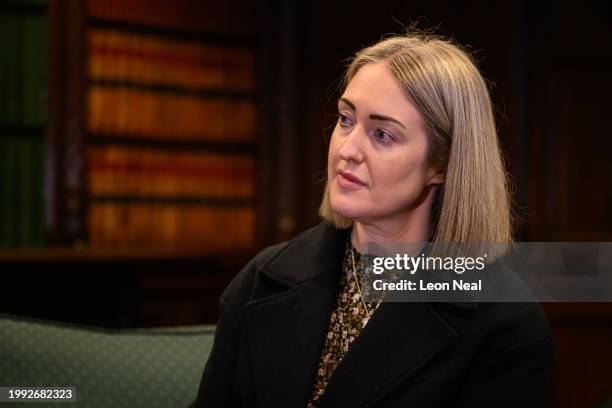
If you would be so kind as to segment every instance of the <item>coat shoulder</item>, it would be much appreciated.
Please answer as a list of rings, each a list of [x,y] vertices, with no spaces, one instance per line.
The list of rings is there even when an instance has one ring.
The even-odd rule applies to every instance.
[[[297,235],[289,240],[269,246],[263,249],[244,266],[235,276],[221,295],[221,303],[229,306],[232,312],[238,312],[248,302],[264,295],[266,291],[261,290],[261,282],[267,280],[263,276],[262,271],[271,269],[270,264],[278,264],[283,266],[277,268],[282,272],[275,275],[276,284],[282,285],[285,280],[290,285],[288,277],[284,270],[286,266],[296,262],[296,258],[300,255],[313,253],[312,247],[313,243],[323,244],[329,240],[325,237],[333,228],[328,222],[321,223]]]
[[[266,247],[263,249],[244,266],[234,277],[221,295],[220,300],[221,304],[227,305],[234,314],[248,301],[252,298],[252,289],[254,285],[255,279],[261,269],[282,253],[290,242],[283,242]]]
[[[548,319],[541,305],[524,282],[511,270],[505,265],[496,265],[492,272],[496,276],[491,282],[490,293],[486,300],[478,302],[477,306],[469,310],[448,307],[444,304],[433,305],[435,310],[453,327],[465,338],[469,338],[476,342],[482,341],[482,349],[488,349],[493,354],[522,343],[535,341],[553,344],[553,338]],[[522,301],[508,301],[514,297]],[[498,301],[502,299],[507,301]]]
[[[516,299],[522,301],[506,302],[484,302],[480,307],[483,314],[491,321],[495,323],[495,327],[513,336],[520,341],[527,340],[531,338],[552,338],[551,332],[548,320],[541,305],[527,284],[512,270],[504,264],[500,264],[493,272],[496,278],[491,280],[493,294],[491,300],[500,299]]]
[[[492,356],[522,344],[546,344],[552,349],[554,343],[552,334],[548,320],[539,302],[482,302],[473,310],[461,310],[457,308],[450,308],[443,304],[433,305],[435,310],[459,335],[459,342],[469,342],[470,346],[479,349],[482,355]]]

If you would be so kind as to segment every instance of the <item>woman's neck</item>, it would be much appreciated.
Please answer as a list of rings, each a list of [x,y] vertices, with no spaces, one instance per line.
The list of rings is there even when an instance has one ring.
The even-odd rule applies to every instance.
[[[429,241],[432,235],[431,216],[431,199],[427,199],[423,204],[407,212],[388,217],[378,220],[354,221],[351,236],[351,241],[354,247],[360,252],[367,252],[367,243],[421,243]]]
[[[431,232],[430,225],[411,225],[399,226],[395,225],[367,224],[359,222],[354,222],[351,238],[353,246],[361,253],[367,252],[367,243],[422,243],[428,241],[431,236]]]

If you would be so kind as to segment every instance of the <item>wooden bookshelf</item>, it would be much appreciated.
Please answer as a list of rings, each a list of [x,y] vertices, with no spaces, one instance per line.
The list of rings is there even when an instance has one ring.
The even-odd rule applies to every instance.
[[[169,4],[151,0],[145,8],[138,2],[71,1],[51,1],[50,8],[53,16],[52,69],[53,83],[51,99],[58,102],[49,138],[52,147],[48,185],[52,196],[48,213],[50,241],[62,245],[110,249],[129,248],[146,251],[147,247],[211,246],[223,249],[253,249],[258,231],[255,214],[259,211],[255,191],[261,163],[256,124],[255,37],[241,24],[239,30],[232,30],[227,11],[186,1]],[[213,20],[209,14],[200,20],[192,14],[205,11],[221,13]],[[222,189],[219,185],[231,186],[237,182],[243,187]]]
[[[141,1],[45,0],[14,0],[0,4],[0,17],[15,19],[43,19],[46,25],[41,62],[33,65],[42,68],[45,89],[40,102],[44,108],[22,121],[20,111],[3,110],[0,120],[0,175],[11,183],[1,183],[0,215],[5,219],[16,218],[10,229],[3,223],[0,232],[39,225],[39,241],[6,245],[0,239],[0,265],[8,286],[16,289],[0,301],[1,312],[82,323],[119,327],[206,323],[216,322],[218,296],[231,279],[270,238],[255,239],[262,234],[261,222],[271,200],[261,189],[267,186],[261,174],[271,155],[261,140],[258,119],[261,94],[256,79],[257,43],[249,7],[230,10],[209,2],[148,0],[145,8]],[[38,208],[25,202],[20,184],[35,173],[39,176]],[[18,139],[20,144],[36,144],[40,158],[33,167],[30,149],[22,161],[16,153]],[[108,104],[98,111],[98,125],[92,125],[92,93],[105,97]],[[18,210],[25,214],[36,210],[39,218],[16,216]],[[15,76],[29,70],[12,65]],[[145,16],[148,9],[156,10],[157,16]],[[150,227],[165,223],[174,229]],[[103,40],[94,48],[94,39]]]
[[[254,255],[250,252],[238,251],[227,252],[213,251],[206,248],[195,248],[135,250],[51,247],[53,248],[0,251],[0,260],[3,282],[9,290],[0,299],[0,312],[5,313],[89,325],[120,328],[155,327],[215,322],[218,316],[218,297],[236,272]]]
[[[36,264],[45,265],[49,263],[101,262],[108,261],[132,261],[186,259],[200,259],[210,263],[225,264],[233,264],[232,258],[246,259],[253,254],[249,251],[221,251],[198,247],[170,248],[128,249],[110,249],[85,247],[81,248],[51,247],[40,248],[8,249],[0,250],[0,264]]]
[[[93,28],[116,30],[153,36],[169,39],[191,41],[228,47],[251,48],[255,45],[255,41],[251,35],[236,35],[227,31],[219,33],[215,33],[209,29],[195,28],[193,26],[181,27],[155,24],[155,22],[145,19],[138,21],[125,20],[131,17],[126,16],[122,19],[114,19],[108,16],[100,15],[93,15],[89,14],[87,17],[87,25]]]

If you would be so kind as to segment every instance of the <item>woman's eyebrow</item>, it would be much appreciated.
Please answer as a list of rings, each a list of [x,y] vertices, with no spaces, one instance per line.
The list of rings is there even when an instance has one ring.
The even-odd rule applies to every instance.
[[[370,119],[377,120],[394,122],[395,123],[402,127],[404,129],[406,129],[404,125],[402,123],[395,119],[387,116],[376,114],[371,114],[370,117]]]
[[[371,114],[369,117],[374,120],[389,121],[397,124],[403,128],[403,130],[407,128],[399,121],[391,117],[378,114]],[[357,111],[355,106],[351,101],[344,97],[342,97],[339,99],[342,103],[343,102],[349,106],[352,110]]]
[[[356,107],[355,106],[351,101],[344,97],[340,97],[339,99],[340,101],[345,103],[346,104],[352,109],[355,111],[356,111]]]

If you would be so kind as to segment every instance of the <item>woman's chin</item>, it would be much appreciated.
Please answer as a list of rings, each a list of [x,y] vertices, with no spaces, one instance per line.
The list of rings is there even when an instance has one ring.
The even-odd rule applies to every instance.
[[[360,209],[355,207],[354,203],[350,204],[347,203],[346,205],[331,205],[332,210],[338,215],[345,218],[349,219],[354,220],[360,217],[360,216],[364,212]]]
[[[330,206],[333,211],[340,216],[353,220],[359,219],[361,217],[368,214],[370,200],[368,196],[357,197],[344,194],[341,192],[332,190],[330,191],[329,202]]]

